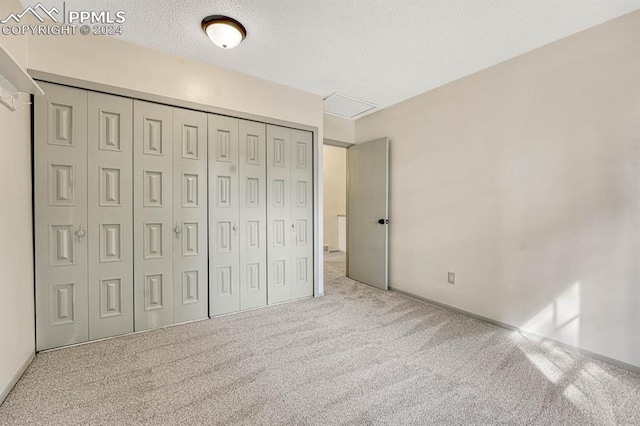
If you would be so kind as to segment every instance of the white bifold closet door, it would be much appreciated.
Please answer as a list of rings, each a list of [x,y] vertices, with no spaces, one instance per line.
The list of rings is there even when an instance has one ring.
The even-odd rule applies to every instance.
[[[117,97],[93,93],[82,90],[42,83],[47,95],[35,97],[35,202],[37,351],[133,331],[131,224],[132,209],[131,190],[131,141],[132,101]]]
[[[239,166],[240,222],[240,306],[241,310],[266,306],[267,302],[266,223],[266,151],[265,136],[266,128],[264,123],[239,120],[239,154],[240,162]]]
[[[267,125],[267,215],[268,303],[272,304],[313,295],[313,176],[312,133],[271,125]]]
[[[208,317],[208,266],[207,231],[207,114],[183,109],[173,108],[173,130],[174,134],[173,169],[174,246],[173,250],[174,262],[174,324]]]
[[[132,191],[133,101],[130,99],[91,92],[88,92],[88,199],[89,212],[88,235],[89,317],[89,340],[133,332],[133,208]]]
[[[265,124],[209,114],[208,123],[209,147],[209,212],[210,282],[209,287],[210,315],[213,316],[266,305],[266,212],[265,181],[266,175]]]
[[[134,204],[135,292],[135,327],[137,331],[173,324],[173,166],[173,152],[172,109],[165,106],[135,100],[134,105]]]
[[[41,350],[189,321],[313,295],[313,230],[312,133],[173,107],[57,85],[42,83],[47,95],[35,97],[34,127],[36,314],[37,350]]]
[[[43,84],[46,95],[36,97],[35,113],[35,207],[36,275],[36,306],[37,350],[41,350],[86,341],[89,333],[88,316],[87,251],[86,231],[88,222],[87,199],[87,92],[47,84]]]
[[[134,195],[135,299],[135,330],[143,330],[207,317],[207,304],[206,189],[203,184],[206,180],[206,114],[140,101],[134,101]]]

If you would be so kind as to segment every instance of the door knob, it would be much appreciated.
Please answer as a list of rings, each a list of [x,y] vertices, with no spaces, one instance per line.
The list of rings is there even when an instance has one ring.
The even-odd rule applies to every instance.
[[[234,235],[237,235],[238,228],[236,223],[234,222],[233,228],[232,228],[234,232]]]
[[[179,238],[181,231],[182,233],[182,228],[179,224],[178,221],[175,226],[174,231],[176,235],[176,238]]]
[[[377,223],[382,225],[390,223],[388,219],[382,219],[382,218],[377,221]]]
[[[86,231],[84,229],[83,225],[81,224],[76,232],[77,239],[78,243],[82,243],[82,241],[85,235],[86,235]]]

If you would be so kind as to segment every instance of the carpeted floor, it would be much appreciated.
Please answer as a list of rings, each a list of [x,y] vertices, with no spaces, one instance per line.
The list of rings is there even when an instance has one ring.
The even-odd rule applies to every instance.
[[[344,256],[331,253],[325,261],[326,296],[210,320],[40,354],[0,408],[0,424],[181,424],[499,424],[536,425],[640,424],[640,376],[564,350],[550,344],[531,341],[516,333],[394,293],[381,291],[344,278]]]

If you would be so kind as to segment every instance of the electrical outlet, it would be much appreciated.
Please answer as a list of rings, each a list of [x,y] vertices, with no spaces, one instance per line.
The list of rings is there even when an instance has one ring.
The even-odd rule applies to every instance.
[[[455,285],[455,273],[453,272],[448,272],[448,283],[454,285]]]

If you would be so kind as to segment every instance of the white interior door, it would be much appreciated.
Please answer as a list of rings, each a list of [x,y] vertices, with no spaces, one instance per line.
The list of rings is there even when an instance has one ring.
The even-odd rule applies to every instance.
[[[388,164],[389,150],[389,142],[387,138],[377,140],[352,146],[348,151],[347,232],[348,236],[347,255],[347,275],[353,279],[383,289],[388,289],[388,188],[389,168]]]
[[[173,248],[172,153],[172,107],[135,100],[134,105],[134,231],[135,269],[134,273],[135,307],[135,330],[138,331],[173,324]]]
[[[35,114],[35,180],[36,305],[37,309],[36,319],[37,351],[88,340],[87,236],[87,91],[41,83],[47,95],[36,97]]]
[[[209,162],[209,239],[210,255],[209,260],[210,270],[209,285],[210,315],[215,316],[240,310],[239,269],[239,196],[238,167],[239,163],[238,134],[238,119],[209,114],[208,118]]]
[[[208,281],[207,218],[207,114],[183,109],[173,108],[173,138],[174,142],[173,159],[173,194],[174,240],[173,249],[174,263],[173,267],[174,275],[174,324],[208,317]]]
[[[291,251],[292,299],[313,296],[313,177],[312,132],[291,129],[291,216],[292,236]]]
[[[240,280],[240,309],[247,309],[265,306],[267,302],[266,230],[266,161],[265,124],[240,119],[239,124],[239,183],[240,205],[239,218],[240,250],[239,266]]]
[[[88,226],[89,268],[89,340],[133,332],[133,210],[132,189],[133,101],[126,98],[97,93],[88,92],[88,199],[89,219]]]

